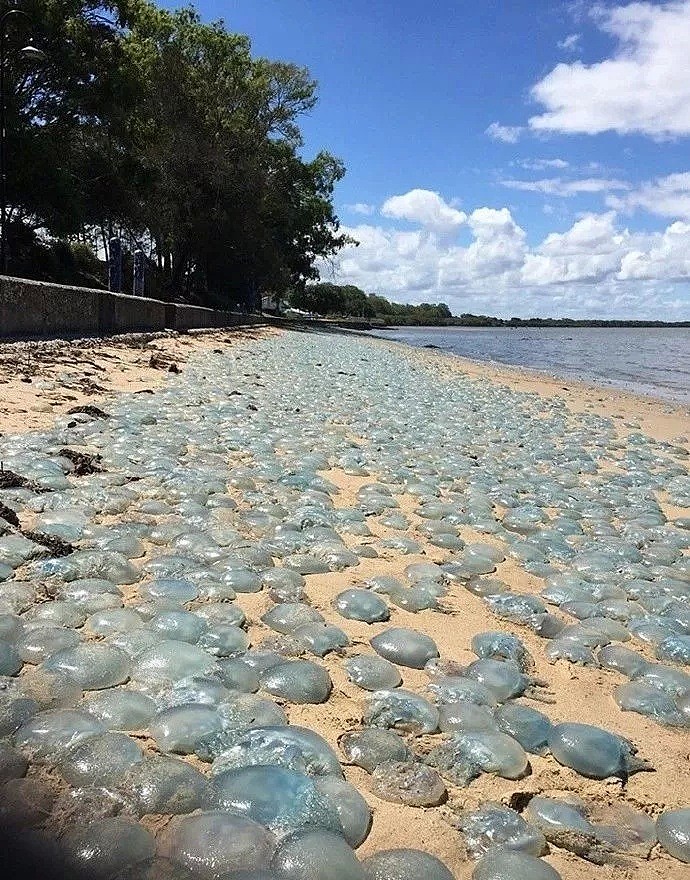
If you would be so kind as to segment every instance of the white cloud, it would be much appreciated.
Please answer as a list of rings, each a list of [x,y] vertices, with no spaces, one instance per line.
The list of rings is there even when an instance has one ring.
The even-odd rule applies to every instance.
[[[658,239],[657,243],[646,251],[632,250],[625,254],[621,262],[621,266],[618,276],[621,280],[654,280],[661,276],[672,279],[687,279],[690,275],[690,224],[678,221],[669,226]]]
[[[361,202],[343,205],[345,209],[353,213],[369,216],[375,213],[376,207],[370,204]]]
[[[559,64],[531,90],[533,98],[545,107],[545,112],[529,119],[532,130],[595,134],[607,131],[646,134],[658,139],[690,134],[690,79],[687,68],[688,48],[690,44],[690,0],[677,0],[660,4],[641,2],[610,8],[596,7],[592,14],[600,29],[616,38],[617,48],[611,57],[589,66],[579,61]]]
[[[638,188],[624,196],[610,196],[607,200],[608,206],[621,211],[631,212],[639,208],[663,217],[690,219],[690,172],[682,172],[669,175],[643,184]]]
[[[440,223],[436,211],[422,210],[420,205],[434,205],[442,217],[453,210],[439,195],[431,193],[438,201],[420,198],[418,189],[388,201],[388,216],[418,223],[418,229],[388,228],[369,223],[344,228],[361,246],[345,248],[336,259],[336,280],[384,295],[398,302],[446,301],[456,314],[467,312],[504,315],[570,315],[686,318],[690,317],[690,223],[676,222],[660,233],[633,233],[620,225],[616,212],[584,215],[563,232],[548,233],[538,245],[530,247],[526,233],[506,207],[479,207],[467,215]],[[469,244],[460,243],[461,229],[471,234]]]
[[[591,178],[571,180],[564,180],[560,178],[549,178],[531,181],[510,179],[500,181],[503,186],[518,190],[536,192],[561,197],[571,197],[583,193],[589,194],[630,189],[630,185],[623,181],[613,179]]]
[[[504,143],[513,144],[517,143],[524,129],[519,126],[506,126],[494,121],[487,128],[485,132],[490,138]]]
[[[538,159],[520,161],[518,164],[523,168],[527,170],[537,171],[541,171],[549,169],[554,169],[561,170],[569,167],[569,162],[559,158],[549,159],[538,158]]]
[[[567,36],[562,40],[557,43],[557,47],[567,52],[578,52],[580,49],[581,34],[575,33]]]
[[[405,194],[394,196],[386,200],[382,206],[381,213],[387,217],[415,222],[428,229],[441,233],[452,232],[465,222],[466,214],[449,205],[438,193],[422,189],[414,189]]]

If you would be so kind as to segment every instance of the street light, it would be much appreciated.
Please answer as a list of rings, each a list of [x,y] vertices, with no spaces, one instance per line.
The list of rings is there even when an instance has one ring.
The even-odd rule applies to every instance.
[[[7,185],[6,162],[6,107],[5,70],[7,62],[6,51],[6,24],[12,16],[19,16],[31,24],[29,16],[21,10],[12,7],[0,17],[0,222],[1,226],[0,237],[0,272],[7,274]],[[18,51],[20,55],[34,62],[44,59],[45,55],[41,50],[30,44]]]

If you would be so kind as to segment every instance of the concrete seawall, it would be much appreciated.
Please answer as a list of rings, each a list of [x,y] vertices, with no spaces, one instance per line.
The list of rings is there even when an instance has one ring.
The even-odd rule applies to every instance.
[[[179,304],[92,289],[0,276],[0,339],[26,339],[114,335],[131,332],[153,332],[167,330],[184,331],[194,329],[215,328],[254,324],[261,320],[258,316]]]

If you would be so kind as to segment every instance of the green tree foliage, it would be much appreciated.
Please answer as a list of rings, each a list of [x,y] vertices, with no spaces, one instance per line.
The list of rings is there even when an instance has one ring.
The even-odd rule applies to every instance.
[[[453,323],[454,320],[449,308],[445,303],[432,304],[424,303],[417,305],[392,303],[381,295],[368,294],[353,285],[338,285],[331,283],[309,284],[302,289],[294,290],[290,297],[291,306],[325,316],[378,318],[388,324],[437,326]]]
[[[45,62],[32,69],[15,49],[26,42],[25,22],[13,22],[8,73],[8,175],[12,222],[11,269],[22,269],[21,259],[43,239],[59,237],[104,250],[112,234],[122,235],[128,247],[145,247],[155,268],[153,291],[214,303],[244,301],[262,290],[280,293],[318,278],[316,259],[332,257],[349,239],[340,232],[332,201],[333,189],[344,173],[343,163],[324,151],[310,161],[302,158],[299,119],[316,103],[316,84],[306,69],[293,64],[252,57],[249,38],[229,32],[221,21],[206,25],[192,6],[174,12],[161,9],[146,0],[25,0],[36,43],[46,54]]]

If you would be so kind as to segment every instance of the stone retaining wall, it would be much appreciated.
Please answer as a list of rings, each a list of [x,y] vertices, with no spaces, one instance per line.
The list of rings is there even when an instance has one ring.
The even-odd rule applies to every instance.
[[[103,336],[132,332],[152,332],[166,330],[186,330],[254,324],[261,319],[257,316],[202,308],[92,289],[0,276],[0,339],[16,339]]]

